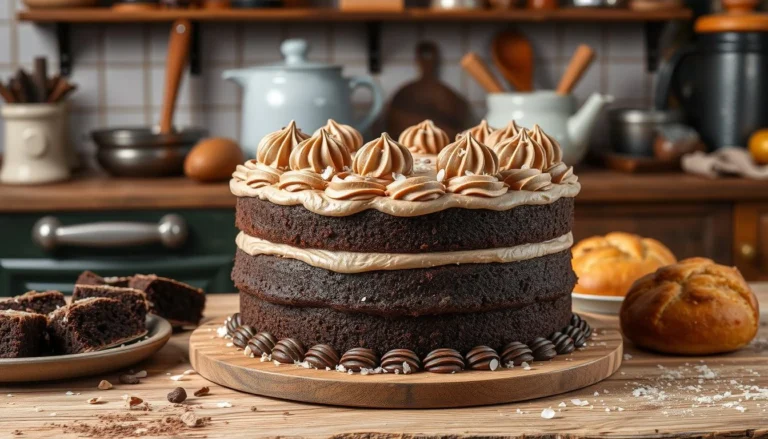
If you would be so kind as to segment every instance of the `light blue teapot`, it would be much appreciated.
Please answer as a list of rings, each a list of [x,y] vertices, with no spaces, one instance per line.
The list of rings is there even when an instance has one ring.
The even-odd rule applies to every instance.
[[[240,142],[245,153],[249,156],[255,156],[257,146],[262,137],[287,125],[290,120],[295,120],[298,127],[307,134],[311,134],[326,123],[329,118],[341,123],[351,125],[364,133],[380,115],[383,105],[383,93],[378,84],[369,76],[342,77],[340,66],[307,61],[308,43],[301,39],[290,39],[283,42],[280,49],[285,59],[284,63],[273,65],[228,70],[223,73],[223,78],[239,84],[244,90],[242,118],[242,132]],[[357,86],[371,89],[373,100],[369,113],[359,121],[353,118],[352,92]]]

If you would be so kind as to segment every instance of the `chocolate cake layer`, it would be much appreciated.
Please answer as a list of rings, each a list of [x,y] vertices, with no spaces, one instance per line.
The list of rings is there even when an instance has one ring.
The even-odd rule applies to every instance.
[[[452,314],[432,316],[390,318],[360,313],[346,313],[327,308],[295,307],[269,303],[247,293],[240,292],[240,311],[243,322],[254,327],[258,331],[267,331],[279,339],[289,337],[297,338],[306,346],[324,343],[330,344],[340,352],[356,347],[370,347],[380,354],[396,348],[410,349],[422,356],[436,348],[452,348],[464,353],[477,345],[487,345],[498,350],[506,343],[512,341],[526,342],[541,336],[545,337],[568,324],[571,314],[571,291],[565,292],[557,300],[537,303],[523,308],[474,313]]]
[[[521,244],[541,242],[556,238],[570,232],[573,224],[573,198],[562,198],[553,203],[544,205],[524,205],[505,211],[460,209],[456,208],[417,217],[396,217],[374,210],[367,210],[350,216],[333,217],[316,214],[301,206],[282,206],[256,198],[238,198],[236,222],[238,228],[250,235],[275,243],[282,243],[305,248],[318,248],[341,251],[397,253],[411,253],[468,250],[517,246]]]
[[[238,290],[276,304],[310,307],[331,308],[335,310],[384,316],[412,316],[454,313],[471,313],[524,307],[540,301],[554,300],[570,293],[577,280],[571,268],[570,250],[512,263],[469,264],[441,266],[433,268],[368,272],[352,274],[342,274],[315,267],[297,260],[265,255],[250,256],[239,249],[236,254],[232,278]]]

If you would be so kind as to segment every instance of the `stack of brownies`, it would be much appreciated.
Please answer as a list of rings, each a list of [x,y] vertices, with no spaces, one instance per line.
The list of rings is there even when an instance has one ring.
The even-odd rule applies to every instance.
[[[166,318],[176,327],[197,325],[201,321],[205,300],[204,291],[173,280],[153,275],[139,275],[117,278],[103,278],[87,270],[78,277],[69,305],[62,293],[57,291],[29,292],[19,296],[0,300],[0,358],[13,358],[71,354],[91,352],[119,345],[143,337],[147,332],[145,321],[148,312]]]

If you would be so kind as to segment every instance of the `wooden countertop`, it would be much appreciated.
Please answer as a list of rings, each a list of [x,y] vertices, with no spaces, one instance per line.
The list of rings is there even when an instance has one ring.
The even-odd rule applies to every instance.
[[[166,209],[209,208],[233,208],[236,199],[229,191],[228,183],[200,184],[185,178],[146,179],[122,178],[89,175],[79,177],[67,182],[42,186],[20,186],[0,185],[0,212],[43,212],[89,210]],[[582,185],[582,191],[578,198],[579,203],[624,202],[720,201],[729,200],[768,200],[768,182],[733,178],[712,180],[680,173],[638,174],[624,174],[606,170],[582,169],[577,171]]]
[[[194,410],[197,416],[211,416],[210,425],[178,432],[173,437],[260,437],[267,436],[362,438],[445,437],[594,437],[765,437],[768,433],[768,327],[763,313],[760,334],[750,346],[733,354],[704,357],[682,357],[662,356],[639,351],[629,343],[625,345],[626,357],[620,370],[607,380],[582,390],[527,402],[475,408],[431,410],[377,410],[344,408],[297,403],[239,393],[210,383],[198,375],[190,375],[186,381],[176,382],[168,378],[191,368],[187,359],[189,333],[176,334],[166,346],[151,359],[133,368],[150,374],[138,386],[117,385],[117,374],[63,382],[21,385],[0,385],[0,437],[8,437],[18,430],[25,437],[75,437],[72,428],[78,426],[78,431],[92,431],[88,426],[128,425],[136,429],[147,428],[168,417],[177,417],[186,410]],[[233,295],[210,296],[206,316],[224,316],[237,310],[237,297]],[[185,406],[175,407],[166,401],[166,394],[180,384],[189,394],[206,385],[211,388],[210,396],[189,399]],[[153,409],[147,412],[127,412],[121,397],[124,393],[138,396],[151,404]],[[768,284],[754,286],[764,310],[768,308]],[[617,327],[617,318],[589,316],[604,326]],[[101,391],[96,388],[102,378],[116,384],[113,390]],[[554,419],[543,419],[540,412],[549,406],[557,412]],[[137,421],[107,421],[128,414],[136,415]],[[98,395],[107,402],[91,406],[85,401]],[[584,406],[574,405],[575,398],[589,403]],[[219,402],[229,403],[233,407],[217,408]],[[109,437],[105,431],[95,437]]]

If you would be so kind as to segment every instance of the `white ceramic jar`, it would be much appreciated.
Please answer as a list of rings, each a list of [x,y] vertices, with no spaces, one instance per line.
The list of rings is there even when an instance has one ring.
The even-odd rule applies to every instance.
[[[0,113],[5,124],[4,155],[0,177],[0,182],[7,184],[41,184],[64,180],[70,177],[70,169],[67,158],[66,149],[68,141],[65,130],[65,106],[61,104],[7,104],[0,109]]]

